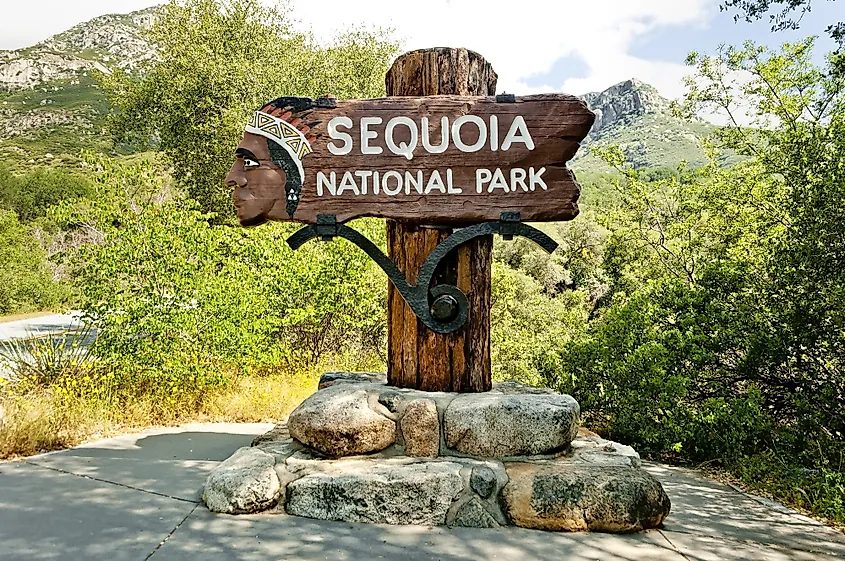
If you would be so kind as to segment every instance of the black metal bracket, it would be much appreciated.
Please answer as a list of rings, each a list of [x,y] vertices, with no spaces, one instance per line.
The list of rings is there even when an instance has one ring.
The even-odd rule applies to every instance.
[[[516,98],[515,94],[502,93],[496,96],[496,102],[501,103],[516,103]]]
[[[410,284],[400,270],[373,242],[356,230],[336,221],[335,215],[318,215],[317,223],[304,227],[288,238],[287,242],[294,251],[312,239],[330,240],[336,237],[341,237],[355,244],[379,265],[419,319],[428,327],[437,333],[446,334],[461,328],[467,322],[469,305],[465,294],[456,286],[448,284],[430,285],[438,265],[450,253],[458,247],[476,238],[498,233],[508,241],[519,235],[536,243],[549,253],[554,252],[559,245],[545,233],[520,221],[519,213],[502,213],[500,220],[482,223],[460,228],[438,245],[428,256],[421,267],[415,285]]]

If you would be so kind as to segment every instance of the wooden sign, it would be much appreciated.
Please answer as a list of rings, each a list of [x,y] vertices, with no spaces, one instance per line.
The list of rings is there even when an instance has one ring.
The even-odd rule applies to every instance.
[[[269,103],[251,117],[226,183],[234,189],[233,198],[242,225],[253,225],[272,220],[316,223],[318,215],[334,215],[338,222],[369,216],[428,223],[461,224],[498,220],[503,212],[518,213],[522,221],[568,221],[578,214],[579,185],[567,165],[592,127],[595,116],[579,98],[558,93],[530,96],[469,97],[461,96],[400,97],[360,100],[281,98]]]

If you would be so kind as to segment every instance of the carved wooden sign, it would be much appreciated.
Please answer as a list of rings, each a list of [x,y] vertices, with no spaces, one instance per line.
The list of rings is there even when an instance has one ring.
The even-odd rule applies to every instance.
[[[560,93],[530,96],[469,97],[457,96],[404,97],[358,100],[280,98],[265,105],[252,116],[225,184],[233,188],[233,199],[242,225],[255,225],[271,220],[316,223],[318,215],[334,215],[338,222],[365,216],[430,223],[463,224],[497,220],[505,213],[518,213],[521,221],[556,221],[573,219],[578,213],[579,184],[565,163],[573,157],[592,126],[595,116],[580,99]]]

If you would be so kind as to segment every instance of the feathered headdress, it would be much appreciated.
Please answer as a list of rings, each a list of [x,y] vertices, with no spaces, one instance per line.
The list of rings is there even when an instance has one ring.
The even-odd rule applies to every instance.
[[[313,151],[310,144],[315,138],[306,136],[318,122],[304,123],[303,119],[310,113],[310,109],[324,104],[323,100],[315,101],[309,98],[283,97],[267,103],[252,115],[246,127],[246,132],[262,136],[272,141],[283,149],[283,153],[274,149],[273,145],[268,144],[272,158],[285,171],[287,178],[285,188],[287,213],[292,218],[298,205],[305,176],[302,160]]]

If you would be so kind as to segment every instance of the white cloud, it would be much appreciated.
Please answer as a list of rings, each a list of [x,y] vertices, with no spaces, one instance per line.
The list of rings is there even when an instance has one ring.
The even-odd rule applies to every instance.
[[[578,94],[603,89],[628,78],[636,77],[654,85],[666,96],[675,97],[682,93],[681,77],[688,71],[682,65],[639,59],[628,54],[634,40],[664,26],[699,24],[718,12],[716,0],[431,0],[411,3],[394,0],[290,0],[295,18],[321,38],[327,39],[337,32],[359,24],[392,27],[406,50],[438,46],[465,47],[479,52],[491,62],[498,73],[500,90],[520,94],[542,91],[565,91]],[[28,3],[16,2],[3,7],[4,16],[0,25],[0,48],[17,48],[29,45],[80,22],[105,13],[126,12],[156,4],[155,0],[77,0],[71,4],[65,0],[34,0]],[[576,57],[586,64],[587,76],[542,88],[529,88],[525,82],[532,77],[547,74],[560,57]]]
[[[342,2],[329,0],[321,2],[294,2],[294,14],[306,27],[311,26],[320,38],[326,38],[350,25],[361,22],[393,28],[407,50],[438,46],[463,47],[478,51],[488,59],[500,76],[498,89],[520,94],[553,90],[579,94],[604,88],[634,76],[654,85],[665,95],[677,98],[683,91],[681,79],[689,71],[683,65],[639,59],[627,54],[634,40],[660,27],[672,25],[698,25],[718,11],[715,0],[525,0],[503,2],[499,0],[433,0],[423,3],[400,3],[393,0],[362,0]],[[542,88],[530,88],[525,84],[529,77],[548,73],[557,59],[570,56],[578,57],[587,65],[588,77]]]

